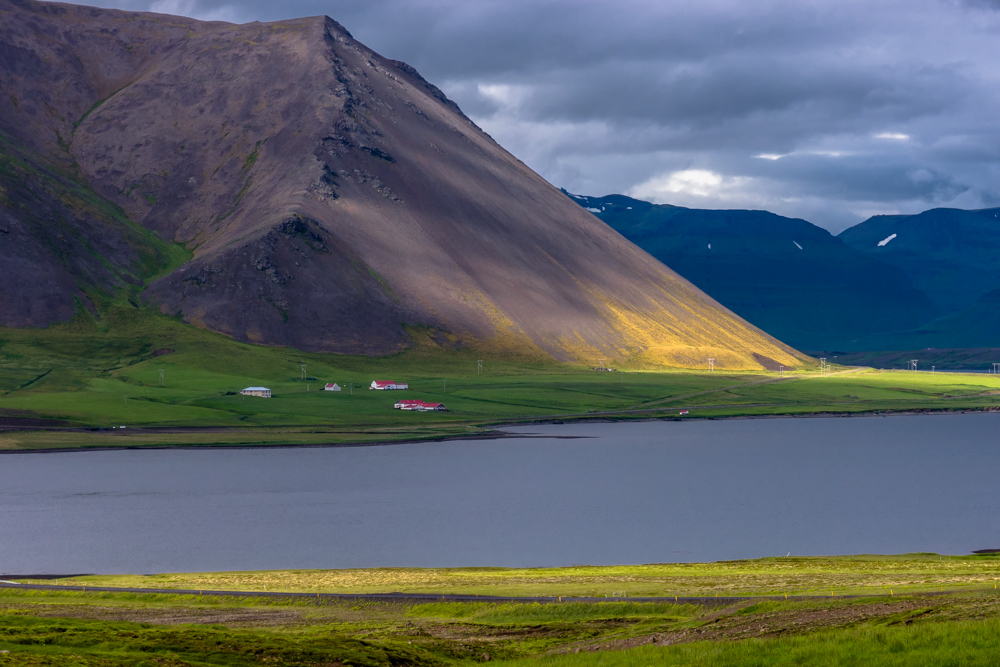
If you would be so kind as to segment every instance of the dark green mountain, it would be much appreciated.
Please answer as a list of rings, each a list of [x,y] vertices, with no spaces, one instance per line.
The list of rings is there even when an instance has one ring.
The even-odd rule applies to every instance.
[[[569,195],[623,235],[748,321],[801,350],[858,350],[856,340],[884,332],[910,329],[939,314],[928,298],[901,269],[874,258],[805,220],[787,218],[763,211],[690,209],[667,205],[656,205],[619,195],[592,197]]]
[[[1000,209],[969,211],[954,209],[934,209],[916,215],[906,216],[876,216],[841,233],[838,238],[847,244],[871,257],[893,265],[908,275],[916,286],[930,297],[941,314],[948,314],[971,306],[985,293],[1000,287]],[[992,345],[1000,345],[1000,331],[992,339]],[[944,332],[940,325],[933,328]]]
[[[1000,288],[981,295],[972,303],[956,311],[948,313],[907,331],[876,335],[861,340],[853,349],[890,350],[914,350],[968,348],[1000,348]]]

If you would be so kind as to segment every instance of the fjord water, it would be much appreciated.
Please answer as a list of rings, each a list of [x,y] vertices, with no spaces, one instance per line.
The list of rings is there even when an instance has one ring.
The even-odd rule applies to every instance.
[[[1000,414],[576,424],[513,428],[518,438],[367,447],[79,452],[0,455],[0,573],[98,573],[394,566],[537,566],[719,560],[791,554],[893,553],[923,551],[957,554],[1000,545]]]

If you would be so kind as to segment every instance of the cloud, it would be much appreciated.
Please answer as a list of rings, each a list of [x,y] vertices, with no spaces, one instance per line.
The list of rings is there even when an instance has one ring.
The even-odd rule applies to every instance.
[[[752,206],[812,220],[836,230],[872,212],[913,212],[936,205],[988,206],[1000,199],[1000,61],[995,42],[1000,30],[1000,0],[842,0],[838,2],[703,0],[481,0],[287,0],[283,4],[250,0],[104,0],[108,6],[180,13],[197,18],[248,21],[331,14],[360,40],[385,56],[409,62],[452,97],[474,120],[520,159],[557,185],[585,194],[642,193],[668,203],[716,207]]]
[[[720,174],[704,169],[686,169],[657,176],[633,188],[629,193],[633,197],[661,202],[681,197],[686,198],[711,198],[717,200],[723,198],[725,190],[739,189],[741,178],[724,179]]]

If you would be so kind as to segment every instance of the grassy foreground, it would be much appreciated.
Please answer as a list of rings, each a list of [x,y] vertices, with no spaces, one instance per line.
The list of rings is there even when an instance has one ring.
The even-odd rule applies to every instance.
[[[730,593],[749,592],[769,576],[768,587],[818,592],[834,580],[854,589],[893,584],[894,593],[849,599],[825,597],[729,602],[707,599],[697,604],[633,601],[528,603],[383,601],[48,591],[0,589],[0,665],[261,665],[463,665],[494,660],[513,665],[905,665],[990,664],[1000,648],[1000,593],[987,582],[996,581],[1000,559],[992,555],[955,558],[919,554],[902,556],[781,559],[692,565],[688,573]],[[444,576],[475,578],[486,593],[510,592],[513,579],[530,580],[536,594],[556,594],[572,579],[585,588],[599,584],[620,590],[650,584],[654,576],[683,587],[685,577],[670,565],[608,568],[565,568],[557,570],[395,570],[342,572],[342,577],[377,576],[387,588],[432,590],[417,582]],[[176,583],[208,583],[205,577],[240,579],[241,584],[283,581],[304,584],[332,573],[291,572],[175,576]],[[954,587],[942,594],[915,592],[948,582]],[[168,578],[142,578],[151,585],[163,586]],[[114,578],[101,583],[134,584],[134,579]]]
[[[0,329],[0,426],[0,450],[161,445],[325,444],[422,439],[482,434],[496,424],[532,420],[595,418],[624,419],[677,417],[680,409],[691,409],[691,417],[970,409],[985,410],[1000,408],[1000,375],[885,372],[837,367],[829,374],[810,367],[791,373],[764,372],[646,371],[625,368],[612,373],[539,359],[511,358],[478,350],[443,350],[426,331],[412,331],[419,345],[409,352],[382,358],[311,354],[285,348],[245,345],[148,310],[110,304],[99,321],[83,314],[72,323],[41,330]],[[401,396],[446,403],[448,413],[400,412],[390,406]],[[373,379],[409,381],[409,392],[376,392],[366,389]],[[249,385],[266,385],[274,391],[274,399],[240,397],[237,391]],[[346,389],[338,393],[319,391],[325,382],[336,382]]]

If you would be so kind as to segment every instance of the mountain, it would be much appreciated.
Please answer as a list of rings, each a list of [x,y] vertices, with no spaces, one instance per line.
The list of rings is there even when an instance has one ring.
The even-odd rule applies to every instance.
[[[1000,348],[1000,289],[995,289],[982,294],[970,304],[908,330],[872,336],[861,341],[863,349],[880,350],[921,350],[943,348],[949,349],[962,348]]]
[[[569,195],[580,204],[636,244],[672,268],[746,320],[798,348],[808,350],[855,350],[855,340],[878,333],[917,326],[936,314],[934,306],[902,270],[863,253],[805,220],[787,218],[763,211],[735,210],[702,210],[654,204],[619,195],[596,197]]]
[[[53,304],[39,310],[16,300],[0,301],[0,324],[41,326],[68,318],[75,308],[96,309],[102,295],[127,291],[184,321],[246,341],[338,353],[391,354],[413,345],[415,332],[440,344],[593,363],[599,358],[652,365],[703,366],[707,357],[728,368],[795,366],[805,357],[745,322],[565,197],[479,130],[441,91],[404,63],[384,58],[355,40],[345,28],[327,17],[241,25],[28,0],[0,0],[0,145],[24,164],[25,177],[40,180],[52,213],[33,211],[30,202],[3,194],[4,256],[23,258],[17,269],[2,268],[4,282],[21,273],[29,295]],[[46,230],[73,242],[67,251],[41,233]],[[7,193],[12,183],[5,171],[1,185]],[[93,216],[82,200],[105,212]]]
[[[971,306],[978,298],[991,290],[1000,288],[1000,208],[975,211],[939,208],[914,215],[875,216],[842,232],[838,238],[861,252],[895,266],[908,275],[917,287],[929,296],[940,313],[945,314]],[[991,343],[1000,346],[1000,336]]]

